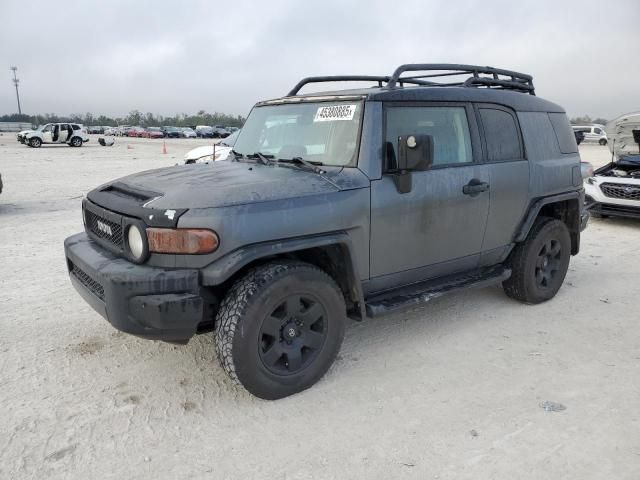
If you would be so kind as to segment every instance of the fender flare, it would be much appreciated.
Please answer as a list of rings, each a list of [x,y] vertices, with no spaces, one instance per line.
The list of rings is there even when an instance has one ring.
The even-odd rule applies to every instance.
[[[245,266],[254,261],[280,254],[291,253],[317,247],[335,246],[340,248],[344,257],[344,267],[350,292],[353,300],[357,303],[360,319],[364,319],[366,315],[363,289],[358,267],[355,260],[354,250],[351,239],[347,233],[342,231],[325,234],[292,238],[246,245],[226,254],[201,270],[202,286],[215,286],[223,283]]]
[[[532,227],[542,208],[546,205],[566,201],[575,201],[576,207],[575,217],[572,222],[568,224],[569,230],[572,237],[572,254],[577,254],[579,249],[581,218],[584,201],[584,191],[572,191],[564,193],[536,199],[530,205],[527,211],[527,214],[521,223],[513,239],[514,243],[523,242],[527,237]]]

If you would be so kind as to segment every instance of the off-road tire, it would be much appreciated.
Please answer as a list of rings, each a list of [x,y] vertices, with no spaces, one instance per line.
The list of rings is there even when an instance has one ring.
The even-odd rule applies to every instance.
[[[83,143],[83,140],[79,137],[75,136],[77,137],[72,137],[69,142],[69,145],[72,147],[81,147]]]
[[[39,138],[35,137],[30,139],[29,140],[29,146],[34,147],[32,148],[37,148],[41,147],[42,143],[42,142]]]
[[[282,398],[309,388],[325,374],[335,359],[343,340],[346,315],[346,309],[343,294],[334,280],[324,271],[308,263],[290,260],[272,262],[253,268],[233,285],[221,303],[216,319],[215,341],[218,358],[224,370],[232,380],[259,398],[270,400]],[[263,329],[268,319],[272,319],[278,303],[297,295],[312,297],[324,310],[320,321],[325,329],[322,346],[312,352],[301,366],[302,370],[286,374],[275,374],[263,360],[264,336]],[[287,366],[290,358],[285,357]]]
[[[511,277],[503,282],[504,291],[510,297],[528,304],[537,304],[548,300],[554,297],[564,281],[568,267],[571,254],[571,241],[569,232],[564,222],[556,219],[545,217],[539,217],[534,224],[525,242],[516,246],[510,256],[507,265],[512,271]],[[543,258],[547,250],[554,251],[557,245],[560,253],[551,255],[552,259],[545,262]],[[544,277],[544,283],[540,283],[539,277]],[[549,269],[549,279],[545,278]],[[556,271],[552,272],[555,265]]]

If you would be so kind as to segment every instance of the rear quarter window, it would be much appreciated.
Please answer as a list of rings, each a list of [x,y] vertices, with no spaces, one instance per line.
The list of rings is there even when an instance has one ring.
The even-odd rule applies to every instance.
[[[575,138],[574,129],[571,128],[569,121],[565,113],[549,113],[548,115],[552,125],[558,144],[561,153],[566,154],[577,153],[578,147]],[[578,129],[578,131],[585,131],[585,129]]]
[[[519,129],[514,115],[507,111],[497,108],[480,107],[479,112],[483,127],[487,151],[487,161],[494,162],[516,160],[520,160],[524,158],[524,154]]]

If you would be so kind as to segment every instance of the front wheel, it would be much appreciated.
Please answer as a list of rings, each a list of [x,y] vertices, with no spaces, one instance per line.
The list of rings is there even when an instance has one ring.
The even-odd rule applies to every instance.
[[[82,139],[79,137],[73,137],[70,142],[70,146],[75,147],[81,147],[83,143]]]
[[[34,148],[38,148],[41,147],[42,143],[41,139],[36,137],[29,139],[29,145]]]
[[[605,139],[600,139],[599,142],[600,145],[603,146],[607,145],[607,140]]]
[[[218,357],[225,371],[233,381],[240,384],[255,396],[270,400],[282,398],[309,388],[323,376],[334,361],[343,340],[346,311],[343,295],[334,280],[322,270],[310,264],[294,261],[271,262],[255,268],[234,284],[223,301],[217,314],[215,339]]]
[[[512,276],[503,283],[504,292],[510,297],[525,303],[534,304],[546,301],[554,297],[564,281],[568,268],[571,252],[571,239],[565,223],[559,220],[546,217],[539,217],[535,222],[525,242],[516,246],[510,257],[508,264],[512,270]]]

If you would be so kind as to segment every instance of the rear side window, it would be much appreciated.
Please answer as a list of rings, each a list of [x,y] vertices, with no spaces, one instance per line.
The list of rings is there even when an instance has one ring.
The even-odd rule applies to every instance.
[[[519,160],[524,157],[521,139],[518,127],[514,116],[507,111],[495,108],[480,108],[479,111],[482,121],[487,149],[487,160],[491,162],[515,160]]]
[[[451,165],[473,162],[473,159],[469,129],[465,107],[430,107],[412,106],[410,107],[389,107],[386,112],[386,154],[387,170],[396,168],[396,159],[398,144],[398,137],[405,135],[432,135],[434,144],[434,166]]]
[[[559,148],[561,153],[566,154],[576,153],[578,149],[575,137],[574,130],[579,131],[583,131],[589,133],[589,129],[572,129],[565,113],[549,113],[548,115],[557,139]]]

